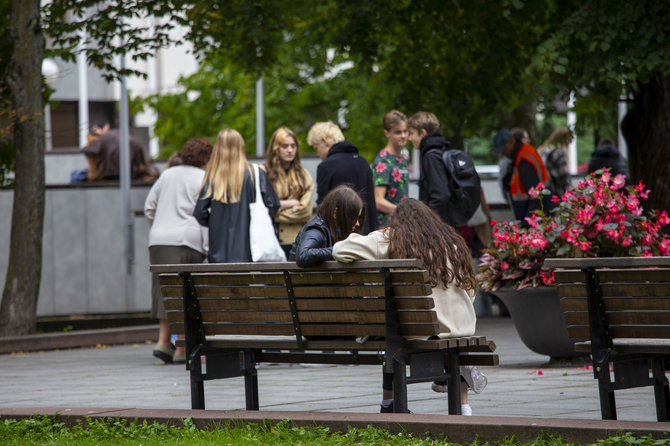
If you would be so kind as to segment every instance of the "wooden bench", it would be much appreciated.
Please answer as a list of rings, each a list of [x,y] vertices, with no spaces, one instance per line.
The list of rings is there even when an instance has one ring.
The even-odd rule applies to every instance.
[[[670,257],[613,257],[609,258],[568,259],[546,259],[545,265],[556,269],[554,273],[569,336],[587,338],[591,341],[575,343],[575,351],[590,352],[592,357],[594,376],[598,381],[602,419],[617,419],[614,390],[648,386],[654,386],[657,417],[658,421],[668,421],[670,413],[670,399],[668,381],[665,375],[667,361],[670,357]],[[613,377],[609,374],[612,365]]]
[[[494,354],[496,344],[481,335],[446,339],[404,339],[414,337],[427,338],[438,335],[439,331],[427,273],[419,260],[386,260],[382,261],[358,261],[348,265],[332,261],[323,263],[315,268],[299,268],[294,262],[272,263],[151,265],[151,271],[159,274],[161,288],[172,333],[185,334],[187,368],[190,372],[192,409],[205,409],[203,381],[222,378],[245,376],[246,410],[259,410],[257,363],[383,364],[385,371],[394,372],[394,412],[407,412],[407,384],[443,380],[448,382],[448,406],[450,414],[460,414],[460,365],[498,365],[498,356]]]

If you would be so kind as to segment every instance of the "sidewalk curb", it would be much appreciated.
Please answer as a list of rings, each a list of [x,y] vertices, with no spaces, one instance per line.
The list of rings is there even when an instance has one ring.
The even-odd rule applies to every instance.
[[[158,336],[158,325],[144,325],[138,326],[112,328],[104,329],[82,330],[11,337],[0,337],[0,354],[6,354],[16,352],[25,352],[87,347],[94,347],[98,345],[104,345],[137,343],[156,340]]]
[[[156,422],[180,426],[182,419],[191,418],[199,429],[209,429],[215,424],[241,424],[270,422],[275,423],[289,418],[295,426],[325,426],[334,431],[344,432],[350,427],[365,428],[369,425],[396,433],[410,433],[419,437],[443,438],[447,436],[450,441],[466,444],[477,440],[481,442],[498,442],[507,437],[515,436],[521,441],[533,440],[542,433],[557,435],[567,441],[587,444],[628,431],[638,437],[650,435],[656,439],[667,438],[670,430],[670,422],[637,422],[631,421],[512,417],[456,416],[419,414],[389,414],[271,411],[239,411],[152,409],[46,407],[42,408],[0,408],[0,419],[22,419],[35,414],[53,416],[70,426],[86,419],[117,418],[141,422],[145,420],[149,423]]]

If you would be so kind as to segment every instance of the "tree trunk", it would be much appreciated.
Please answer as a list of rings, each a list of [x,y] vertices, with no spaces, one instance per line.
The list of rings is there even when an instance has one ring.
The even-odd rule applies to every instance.
[[[12,0],[10,18],[10,41],[12,45],[12,53],[6,79],[10,92],[12,106],[18,115],[14,123],[13,136],[15,151],[15,182],[9,257],[6,279],[0,309],[0,336],[27,334],[34,331],[36,323],[36,309],[41,277],[43,224],[45,196],[44,177],[44,141],[43,86],[41,68],[45,44],[40,21],[40,0]]]
[[[622,131],[627,142],[630,172],[632,181],[636,183],[642,180],[651,191],[649,198],[643,205],[647,209],[670,210],[670,143],[670,76],[659,76],[651,77],[648,83],[640,85],[633,93],[633,100],[632,105],[622,123]]]

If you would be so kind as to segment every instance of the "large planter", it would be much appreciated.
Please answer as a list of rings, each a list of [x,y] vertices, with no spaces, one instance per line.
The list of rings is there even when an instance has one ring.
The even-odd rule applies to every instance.
[[[531,350],[537,353],[549,356],[553,359],[572,358],[585,355],[574,351],[574,339],[569,339],[560,304],[560,300],[556,287],[539,287],[535,288],[526,288],[519,290],[508,288],[499,289],[493,293],[501,299],[509,311],[512,320],[523,343]]]

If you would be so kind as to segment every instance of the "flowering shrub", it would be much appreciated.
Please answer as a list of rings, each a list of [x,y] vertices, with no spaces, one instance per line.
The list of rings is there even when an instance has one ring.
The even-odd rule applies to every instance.
[[[652,211],[645,215],[641,203],[649,194],[642,182],[634,186],[625,186],[625,178],[622,174],[613,177],[606,168],[588,176],[560,198],[556,196],[551,198],[558,206],[547,213],[540,210],[526,218],[527,227],[513,222],[492,222],[494,246],[483,251],[477,277],[485,291],[494,291],[502,287],[523,288],[554,284],[553,271],[543,266],[545,258],[554,257],[650,256],[655,255],[665,256],[670,254],[670,236],[662,235],[661,228],[670,223],[667,211]],[[533,198],[551,193],[540,183],[528,193]]]

